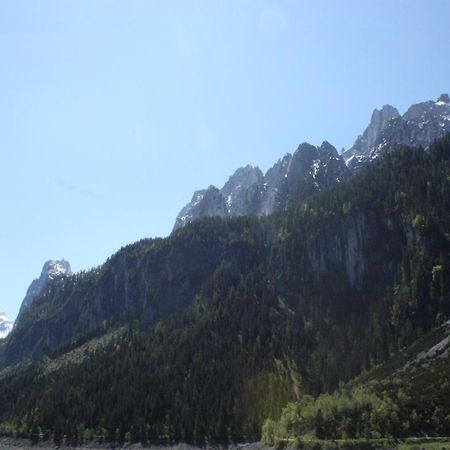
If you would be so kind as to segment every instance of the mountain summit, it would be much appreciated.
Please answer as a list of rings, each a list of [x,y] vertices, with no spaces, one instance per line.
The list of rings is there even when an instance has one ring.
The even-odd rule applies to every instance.
[[[13,327],[13,322],[8,318],[4,312],[0,309],[0,339],[6,337],[12,329]]]
[[[400,146],[404,145],[416,147],[428,148],[432,142],[450,131],[450,98],[448,94],[441,94],[436,101],[427,101],[411,105],[402,117],[398,111],[390,105],[383,106],[381,111],[375,110],[370,123],[362,135],[358,137],[352,147],[343,152],[342,156],[352,172],[357,172],[371,162]]]
[[[20,307],[19,316],[26,310],[28,309],[36,297],[42,292],[49,282],[53,280],[72,275],[70,263],[62,258],[61,260],[48,260],[44,265],[39,278],[33,280],[28,289],[25,297]]]
[[[305,198],[315,192],[329,188],[349,178],[350,173],[342,158],[331,144],[325,141],[318,147],[305,143],[300,144],[293,154],[289,153],[279,160],[264,175],[259,168],[249,165],[237,169],[220,190],[216,187],[212,186],[205,190],[196,191],[192,199],[181,211],[178,215],[174,226],[175,230],[201,217],[252,216],[262,216],[282,211],[294,202]]]
[[[366,155],[370,152],[382,131],[385,127],[389,120],[400,117],[398,110],[394,107],[390,105],[384,105],[381,110],[375,109],[372,114],[371,120],[369,124],[362,134],[356,140],[352,147],[344,152],[342,156],[347,161],[354,156]]]
[[[396,108],[387,104],[373,111],[370,122],[362,134],[358,136],[353,145],[340,155],[332,145],[325,141],[318,147],[305,143],[300,144],[295,152],[287,154],[276,162],[264,175],[258,167],[248,166],[237,169],[221,189],[211,185],[208,189],[196,191],[192,199],[179,213],[174,226],[174,231],[201,217],[254,216],[263,216],[279,212],[319,191],[327,190],[346,180],[372,162],[402,145],[426,148],[435,140],[450,132],[450,98],[448,94],[441,94],[436,101],[427,101],[412,105],[402,117]]]

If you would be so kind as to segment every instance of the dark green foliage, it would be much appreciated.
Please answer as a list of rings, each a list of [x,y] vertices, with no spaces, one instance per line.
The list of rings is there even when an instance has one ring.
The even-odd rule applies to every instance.
[[[55,358],[96,336],[125,325],[127,329],[106,346],[72,364],[61,365],[57,370],[49,371],[45,362],[33,365],[32,369],[5,374],[0,379],[0,418],[5,432],[63,434],[78,439],[95,436],[111,440],[142,440],[160,437],[201,440],[205,438],[258,437],[263,420],[270,418],[267,427],[276,425],[283,406],[300,398],[307,402],[316,435],[328,437],[330,411],[303,394],[316,395],[333,391],[341,383],[382,362],[450,316],[450,246],[450,137],[446,137],[426,151],[402,148],[336,189],[316,195],[279,215],[264,218],[202,219],[178,231],[165,240],[145,240],[122,249],[100,268],[51,286],[24,317],[1,349],[4,365],[26,356]],[[349,393],[351,423],[339,422],[339,433],[356,436],[359,425],[354,417],[370,408],[375,410],[389,398],[388,386],[364,394],[362,407]],[[320,397],[345,406],[345,399],[336,395]]]
[[[373,372],[371,381],[359,382],[338,390],[332,394],[323,394],[316,398],[304,396],[300,402],[290,403],[285,407],[279,420],[267,420],[263,427],[263,438],[266,443],[274,444],[283,439],[309,439],[313,437],[324,440],[347,439],[356,439],[403,438],[414,436],[448,436],[450,432],[450,385],[449,381],[450,359],[437,357],[433,359],[428,358],[416,367],[398,370],[385,379],[380,380],[372,377],[378,372]]]

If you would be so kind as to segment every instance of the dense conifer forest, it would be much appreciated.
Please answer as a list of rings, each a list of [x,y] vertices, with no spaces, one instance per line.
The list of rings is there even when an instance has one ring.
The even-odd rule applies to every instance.
[[[450,317],[450,135],[425,150],[400,148],[338,187],[298,202],[284,213],[262,218],[201,219],[177,231],[165,240],[145,240],[123,248],[100,268],[65,279],[46,290],[0,348],[3,370],[0,374],[0,432],[11,434],[50,437],[58,441],[64,435],[74,442],[84,439],[125,440],[253,440],[262,437],[268,442],[311,434],[322,439],[349,437],[384,437],[450,433],[448,365],[435,370],[433,391],[418,397],[416,381],[424,385],[424,377],[380,377],[344,384],[394,358],[400,351],[444,324]]]

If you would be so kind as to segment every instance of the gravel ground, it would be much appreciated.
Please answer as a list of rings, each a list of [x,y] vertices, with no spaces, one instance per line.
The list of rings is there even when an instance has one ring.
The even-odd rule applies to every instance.
[[[140,444],[128,444],[122,447],[116,446],[109,444],[88,444],[81,446],[74,447],[62,445],[58,447],[51,442],[41,442],[32,446],[29,440],[7,438],[4,437],[0,439],[0,449],[25,450],[52,450],[56,449],[65,450],[72,450],[125,449],[139,449],[146,448],[152,450],[224,450],[225,447],[221,446],[214,446],[214,445],[202,448],[186,444],[180,444],[169,446],[158,446],[144,447]],[[274,450],[270,447],[268,447],[261,443],[257,442],[253,443],[226,446],[226,450]]]

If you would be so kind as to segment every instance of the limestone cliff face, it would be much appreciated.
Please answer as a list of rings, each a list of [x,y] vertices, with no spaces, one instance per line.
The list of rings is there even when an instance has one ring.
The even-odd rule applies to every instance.
[[[207,189],[195,192],[191,201],[181,210],[176,219],[174,231],[201,217],[250,216],[263,216],[282,211],[287,207],[305,199],[314,193],[329,189],[350,177],[374,161],[402,145],[426,148],[435,140],[450,131],[450,97],[444,93],[435,101],[428,101],[412,105],[402,117],[396,108],[390,105],[384,105],[380,110],[374,109],[369,125],[351,147],[339,155],[334,147],[326,141],[318,147],[305,143],[301,144],[293,154],[288,153],[280,159],[264,174],[256,167],[248,166],[238,169],[221,189],[211,186]]]
[[[307,197],[313,193],[330,188],[349,178],[350,173],[334,147],[326,141],[319,148],[306,143],[301,144],[293,154],[288,153],[274,164],[264,175],[258,167],[248,166],[239,169],[234,173],[220,190],[214,187],[196,192],[191,200],[181,211],[178,215],[174,226],[175,230],[201,217],[223,216],[262,216],[282,211],[287,207]]]
[[[344,152],[342,155],[345,161],[349,160],[353,156],[360,156],[367,155],[373,147],[378,138],[388,123],[390,119],[401,117],[397,109],[390,105],[384,105],[381,110],[376,109],[374,110],[369,124],[362,134],[356,140],[352,147]]]
[[[263,215],[268,215],[275,211],[281,209],[279,192],[281,187],[285,181],[291,165],[293,156],[289,152],[285,156],[277,161],[272,168],[267,171],[264,178],[264,182],[262,187],[261,202],[258,208],[258,214]]]
[[[192,199],[181,211],[178,215],[174,226],[174,230],[184,226],[201,217],[224,217],[228,215],[227,205],[225,199],[219,190],[215,186],[211,186],[207,189],[201,190],[195,192]]]
[[[396,216],[388,217],[381,217],[369,211],[363,212],[350,212],[345,214],[336,221],[330,221],[317,230],[317,235],[321,237],[307,248],[309,258],[314,271],[318,274],[324,274],[332,268],[353,288],[358,289],[366,288],[372,284],[372,279],[383,280],[387,283],[392,281],[395,274],[395,268],[399,261],[399,256],[408,242],[415,242],[417,238],[411,226]],[[378,275],[374,276],[374,271],[379,271]]]
[[[259,206],[261,199],[261,190],[263,183],[264,176],[261,170],[257,167],[248,165],[244,167],[237,169],[233,175],[227,181],[220,191],[225,200],[227,208],[227,215],[232,216],[257,215]]]
[[[397,110],[391,107],[383,107],[384,113],[375,110],[371,122],[362,136],[358,137],[354,145],[343,153],[347,166],[355,173],[391,151],[403,145],[426,148],[435,140],[450,132],[450,98],[447,94],[443,94],[435,101],[427,101],[412,105],[403,116],[398,115]]]

